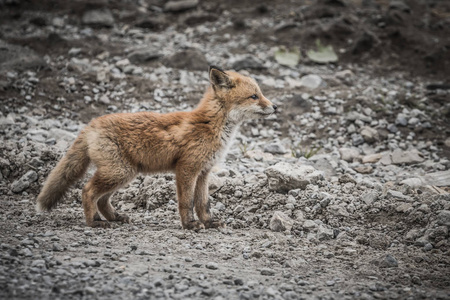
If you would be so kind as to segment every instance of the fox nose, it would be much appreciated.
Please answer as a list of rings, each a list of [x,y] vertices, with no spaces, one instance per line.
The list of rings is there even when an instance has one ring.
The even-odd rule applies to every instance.
[[[276,110],[277,110],[277,105],[272,105],[273,109]]]

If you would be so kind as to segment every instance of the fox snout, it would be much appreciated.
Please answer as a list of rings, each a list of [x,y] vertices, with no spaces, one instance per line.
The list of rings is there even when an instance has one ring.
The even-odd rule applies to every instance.
[[[269,114],[270,114],[274,113],[277,109],[277,105],[275,105],[269,100],[263,96],[264,97],[261,97],[260,105],[263,109],[264,113]]]

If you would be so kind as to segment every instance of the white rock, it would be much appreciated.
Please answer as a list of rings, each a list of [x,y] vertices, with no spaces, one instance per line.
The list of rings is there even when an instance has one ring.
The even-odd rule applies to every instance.
[[[279,211],[276,211],[273,216],[270,222],[269,228],[273,231],[279,232],[282,231],[290,231],[293,225],[293,220],[283,213]]]
[[[308,89],[312,89],[311,90],[319,88],[322,85],[324,85],[324,82],[320,76],[312,74],[308,75],[306,75],[301,78],[300,81],[300,85]]]
[[[268,178],[269,188],[270,190],[282,192],[286,192],[293,189],[305,189],[307,185],[311,183],[315,183],[319,180],[323,178],[323,172],[317,171],[314,167],[306,165],[301,165],[291,164],[284,162],[280,162],[273,166],[267,168],[265,172]]]

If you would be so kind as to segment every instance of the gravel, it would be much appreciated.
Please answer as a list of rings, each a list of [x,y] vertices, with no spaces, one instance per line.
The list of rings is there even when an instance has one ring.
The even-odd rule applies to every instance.
[[[378,56],[396,49],[416,49],[417,45],[398,45],[396,41],[414,41],[403,37],[403,28],[435,43],[446,40],[446,28],[436,21],[440,14],[430,14],[428,26],[415,27],[402,19],[416,17],[416,5],[409,5],[409,13],[399,6],[365,8],[348,2],[337,10],[325,2],[307,3],[297,10],[280,2],[269,9],[263,3],[249,10],[246,3],[225,3],[189,0],[129,3],[66,3],[50,9],[45,2],[39,10],[20,1],[4,5],[0,62],[0,133],[0,220],[0,299],[58,298],[135,299],[328,299],[449,298],[450,193],[448,102],[449,90],[436,82],[440,70],[434,61],[445,67],[445,59],[429,56],[425,75],[411,75],[408,63],[398,68]],[[35,200],[46,178],[78,134],[93,117],[116,112],[154,111],[161,113],[192,110],[208,86],[208,64],[237,69],[258,81],[264,94],[278,106],[278,112],[269,118],[244,122],[225,160],[211,170],[209,202],[214,217],[225,222],[227,227],[190,232],[180,227],[174,174],[141,175],[111,196],[113,206],[131,217],[132,224],[111,223],[111,229],[93,229],[85,227],[81,200],[82,188],[94,170],[74,185],[53,213],[36,213]],[[308,61],[303,52],[314,46],[305,35],[333,45],[340,61],[320,66]],[[272,56],[280,45],[298,47],[301,40],[301,62],[295,67],[280,66]],[[415,69],[420,69],[422,50],[412,51]],[[366,37],[356,36],[355,29],[360,27],[368,30]],[[402,61],[401,53],[395,52],[384,57]],[[438,38],[429,28],[441,29]],[[369,13],[378,16],[368,22]]]

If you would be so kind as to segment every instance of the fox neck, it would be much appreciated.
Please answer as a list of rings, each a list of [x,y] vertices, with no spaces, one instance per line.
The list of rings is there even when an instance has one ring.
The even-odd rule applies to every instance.
[[[220,99],[217,99],[215,94],[212,88],[209,88],[205,94],[199,105],[196,110],[199,114],[207,118],[212,127],[213,127],[220,137],[223,145],[229,145],[239,127],[242,122],[240,119],[235,117],[229,106],[225,102]]]

